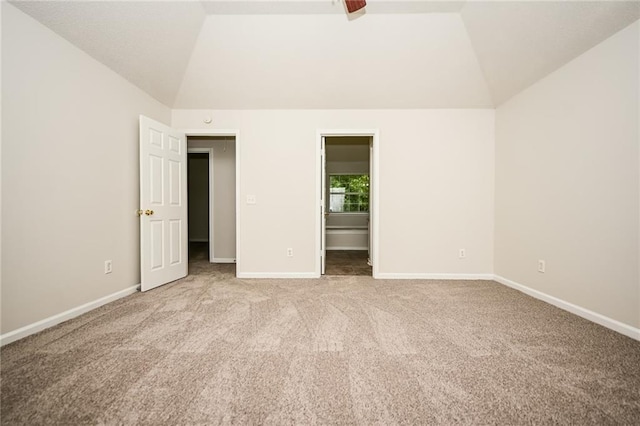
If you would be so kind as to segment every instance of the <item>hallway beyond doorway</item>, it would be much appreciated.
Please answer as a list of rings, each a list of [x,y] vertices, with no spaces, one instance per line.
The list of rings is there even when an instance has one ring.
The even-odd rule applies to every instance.
[[[343,275],[366,276],[372,276],[372,267],[368,263],[368,254],[366,250],[326,250],[326,275]]]

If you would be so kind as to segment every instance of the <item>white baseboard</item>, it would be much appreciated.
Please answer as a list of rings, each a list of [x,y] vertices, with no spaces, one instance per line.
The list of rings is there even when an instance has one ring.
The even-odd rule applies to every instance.
[[[210,259],[210,263],[236,263],[236,259],[234,258],[213,258],[211,261]]]
[[[111,302],[139,291],[140,285],[136,285],[74,308],[10,332],[0,335],[0,346],[3,346],[68,320]]]
[[[543,301],[605,327],[634,339],[640,341],[640,328],[636,328],[605,316],[587,309],[539,291],[518,283],[497,275],[493,278],[497,282],[522,292],[535,298]]]
[[[302,278],[306,279],[319,277],[316,273],[310,272],[291,273],[279,272],[237,272],[237,278],[243,278],[247,279],[258,278],[256,279],[265,278],[281,278],[285,279],[292,278]]]
[[[378,279],[418,279],[441,280],[494,280],[494,274],[458,274],[440,273],[442,274],[434,273],[378,273],[375,278]]]

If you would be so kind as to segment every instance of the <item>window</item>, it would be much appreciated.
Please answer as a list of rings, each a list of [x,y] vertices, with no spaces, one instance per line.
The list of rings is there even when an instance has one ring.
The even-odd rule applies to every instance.
[[[330,174],[330,212],[360,212],[364,213],[369,212],[369,175],[365,174]]]

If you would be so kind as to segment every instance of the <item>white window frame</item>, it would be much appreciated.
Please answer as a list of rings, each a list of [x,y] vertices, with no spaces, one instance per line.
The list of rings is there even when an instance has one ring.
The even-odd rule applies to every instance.
[[[330,206],[332,192],[331,191],[331,176],[369,176],[369,192],[368,194],[370,198],[371,188],[370,173],[356,172],[341,172],[339,173],[327,173],[328,179],[328,186],[329,204]],[[363,215],[369,215],[371,207],[370,200],[367,211],[332,211],[329,213],[338,215],[347,214],[354,215],[358,214]],[[350,195],[359,195],[365,193],[359,192],[345,192],[339,194]]]

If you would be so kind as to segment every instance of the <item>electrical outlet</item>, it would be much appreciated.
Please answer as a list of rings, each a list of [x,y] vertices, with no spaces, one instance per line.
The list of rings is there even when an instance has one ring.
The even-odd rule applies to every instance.
[[[546,265],[545,261],[543,260],[538,260],[538,272],[543,273],[545,273]]]
[[[286,254],[287,252],[287,257],[293,257],[294,253],[293,255],[293,248],[287,248]]]
[[[459,249],[459,259],[463,259],[466,258],[466,250],[464,249]]]
[[[105,274],[109,274],[112,273],[112,260],[106,260],[104,263],[104,272]]]

